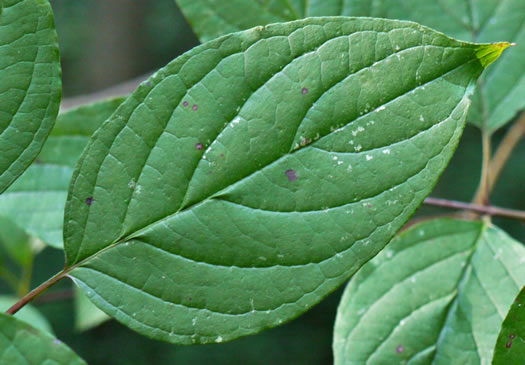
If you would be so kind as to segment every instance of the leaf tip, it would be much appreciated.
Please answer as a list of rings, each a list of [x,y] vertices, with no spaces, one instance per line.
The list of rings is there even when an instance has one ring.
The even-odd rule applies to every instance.
[[[498,43],[480,45],[476,51],[476,55],[480,61],[483,67],[486,68],[500,57],[504,50],[511,46],[515,46],[517,43],[503,42],[496,42]]]

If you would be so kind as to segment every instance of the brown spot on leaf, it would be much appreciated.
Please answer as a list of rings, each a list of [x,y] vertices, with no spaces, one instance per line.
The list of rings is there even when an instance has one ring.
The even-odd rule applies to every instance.
[[[515,338],[517,336],[514,334],[510,334],[509,336],[509,340],[510,338],[511,340]]]
[[[508,341],[510,342],[507,342],[506,346],[507,350],[509,347],[510,349],[512,345],[512,341]]]
[[[88,206],[91,206],[94,200],[94,198],[92,197],[87,197],[85,201]]]
[[[290,182],[293,182],[297,180],[297,175],[295,170],[291,169],[290,169],[286,171],[285,174]]]

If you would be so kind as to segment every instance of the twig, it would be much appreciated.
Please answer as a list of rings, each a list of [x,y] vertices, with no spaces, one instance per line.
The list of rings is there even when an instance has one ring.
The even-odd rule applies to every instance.
[[[6,311],[7,314],[13,315],[26,305],[48,289],[50,287],[55,284],[66,276],[65,271],[62,271],[45,282],[26,295],[19,301]]]
[[[453,209],[460,209],[467,210],[491,216],[498,216],[525,221],[525,211],[514,210],[492,206],[482,205],[470,203],[467,203],[449,200],[434,198],[428,198],[424,200],[424,204],[429,205],[436,206]]]
[[[491,135],[483,129],[482,134],[482,170],[481,174],[480,183],[478,190],[472,202],[477,205],[489,205],[489,190],[488,190],[491,172],[490,170],[491,154]]]
[[[493,189],[502,170],[516,146],[525,134],[525,111],[519,119],[508,131],[498,148],[498,149],[490,163],[489,167],[490,173],[488,185],[488,192],[490,193]]]

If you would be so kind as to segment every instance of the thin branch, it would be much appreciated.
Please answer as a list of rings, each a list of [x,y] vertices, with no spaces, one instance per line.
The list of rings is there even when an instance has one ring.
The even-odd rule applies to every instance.
[[[491,135],[483,129],[482,134],[482,170],[481,174],[480,183],[478,190],[472,202],[477,205],[489,205],[489,190],[488,190],[490,178],[491,170],[490,172],[491,152]]]
[[[492,206],[482,205],[470,203],[467,203],[449,200],[434,198],[426,198],[423,204],[442,207],[452,209],[460,209],[467,210],[491,216],[499,216],[507,218],[525,221],[525,211],[514,210]]]
[[[490,163],[489,167],[490,173],[488,185],[488,192],[490,193],[493,189],[502,170],[518,143],[525,135],[525,111],[516,123],[508,131],[498,148],[498,149]]]
[[[13,315],[26,305],[48,289],[48,288],[52,286],[65,277],[66,275],[65,271],[62,271],[54,276],[26,295],[19,301],[6,311],[7,314]]]

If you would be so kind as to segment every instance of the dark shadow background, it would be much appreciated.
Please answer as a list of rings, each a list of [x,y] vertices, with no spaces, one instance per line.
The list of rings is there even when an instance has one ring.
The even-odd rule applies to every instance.
[[[62,57],[65,98],[94,92],[156,70],[180,54],[197,45],[198,41],[172,0],[51,0],[55,13]],[[114,321],[110,321],[88,332],[76,333],[73,328],[73,303],[67,300],[37,305],[51,322],[58,337],[69,345],[90,364],[197,364],[201,365],[244,364],[262,365],[273,364],[327,365],[332,363],[331,347],[333,323],[342,288],[303,316],[281,327],[225,344],[184,347],[157,342],[141,336]],[[477,187],[481,162],[480,132],[475,128],[467,127],[458,151],[435,189],[433,196],[470,202]],[[523,140],[502,174],[492,198],[492,204],[525,210],[525,144]],[[48,248],[36,258],[33,288],[63,268],[64,257],[61,251]],[[514,221],[494,219],[495,223],[521,242],[525,242],[525,225]],[[422,207],[416,216],[451,213],[437,208]],[[70,289],[72,282],[64,281],[51,290]],[[503,129],[496,134],[497,141],[505,134]]]

